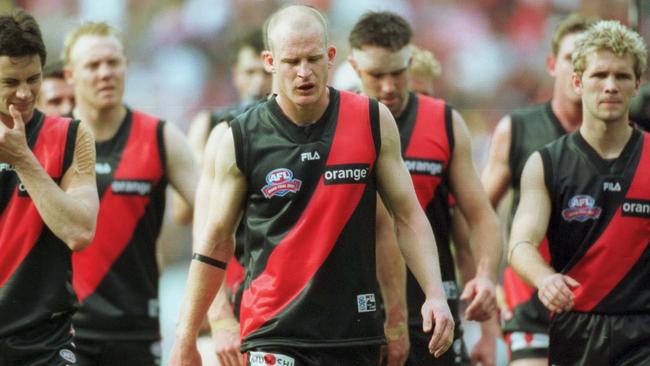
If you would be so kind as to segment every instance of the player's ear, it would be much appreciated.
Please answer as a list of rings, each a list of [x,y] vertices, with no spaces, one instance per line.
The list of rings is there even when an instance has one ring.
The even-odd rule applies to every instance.
[[[261,54],[262,57],[264,62],[264,69],[269,73],[274,73],[275,71],[274,60],[272,52],[268,50],[264,50]]]
[[[336,53],[336,48],[332,45],[331,44],[328,48],[328,64],[331,69],[334,65],[334,60]]]
[[[548,55],[545,60],[545,64],[547,69],[547,71],[551,77],[555,77],[555,69],[557,60],[555,56],[553,55]]]
[[[582,86],[581,77],[575,72],[573,72],[572,77],[572,83],[574,91],[579,95],[582,95]]]

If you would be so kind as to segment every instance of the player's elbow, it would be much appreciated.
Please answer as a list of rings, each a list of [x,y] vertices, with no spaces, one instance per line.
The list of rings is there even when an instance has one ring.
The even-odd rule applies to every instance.
[[[87,247],[93,240],[95,235],[95,228],[93,224],[92,228],[87,228],[78,230],[75,234],[71,235],[67,240],[65,240],[67,246],[73,251],[80,251]]]

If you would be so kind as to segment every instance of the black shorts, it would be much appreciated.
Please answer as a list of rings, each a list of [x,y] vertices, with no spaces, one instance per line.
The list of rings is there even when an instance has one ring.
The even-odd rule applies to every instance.
[[[519,305],[513,309],[513,316],[510,320],[504,321],[503,330],[511,361],[535,358],[548,358],[549,339],[548,335],[549,317],[548,311],[539,300],[535,293],[530,300]]]
[[[588,365],[627,366],[650,365],[650,314],[628,315],[609,315],[574,312],[570,312],[557,315],[552,319],[550,329],[550,364],[559,366],[572,365]]]
[[[380,355],[380,345],[375,346],[353,347],[327,348],[312,349],[308,348],[268,347],[262,347],[251,350],[245,353],[246,366],[320,366],[324,365],[333,366],[366,365],[379,365]]]
[[[409,334],[411,346],[409,352],[409,356],[405,366],[427,366],[431,365],[440,366],[461,366],[470,365],[470,361],[466,347],[462,337],[463,333],[461,322],[457,320],[454,338],[454,343],[440,358],[436,358],[429,353],[428,346],[433,333],[423,333],[421,325],[416,326],[412,324],[409,328]]]
[[[160,341],[155,341],[123,340],[125,341],[77,339],[75,341],[77,347],[78,359],[77,366],[157,366],[161,365],[161,356]]]
[[[35,366],[57,366],[76,365],[77,358],[72,340],[71,316],[66,314],[56,316],[39,324],[12,335],[0,338],[0,366],[22,366],[26,365]]]

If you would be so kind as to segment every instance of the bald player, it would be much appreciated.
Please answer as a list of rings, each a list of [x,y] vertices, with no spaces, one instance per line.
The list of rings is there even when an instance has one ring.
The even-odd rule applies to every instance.
[[[379,363],[379,347],[384,341],[382,317],[377,305],[378,287],[375,270],[375,209],[378,190],[395,219],[400,246],[407,263],[423,288],[425,300],[421,309],[424,331],[433,331],[428,350],[439,357],[452,345],[454,323],[442,288],[434,236],[417,200],[399,149],[399,136],[393,119],[387,108],[365,97],[326,87],[327,77],[337,50],[328,44],[327,24],[322,14],[310,7],[295,4],[277,11],[267,21],[267,50],[264,55],[265,67],[274,74],[278,95],[234,120],[219,149],[216,161],[209,215],[196,244],[188,280],[188,291],[180,317],[170,365],[199,365],[200,360],[196,347],[196,335],[208,307],[223,279],[225,265],[233,255],[235,230],[243,211],[247,237],[246,250],[250,252],[249,269],[240,312],[242,345],[247,364],[262,365],[270,362],[303,365],[346,364],[372,365]]]

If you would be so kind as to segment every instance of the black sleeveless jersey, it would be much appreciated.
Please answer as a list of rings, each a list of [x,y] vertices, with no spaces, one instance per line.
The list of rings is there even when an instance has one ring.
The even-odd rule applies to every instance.
[[[0,163],[0,250],[3,254],[0,263],[0,338],[13,334],[59,314],[67,313],[71,314],[75,309],[76,301],[71,284],[71,251],[45,224],[29,195],[12,166],[6,163]],[[32,119],[26,124],[25,129],[28,146],[47,174],[58,183],[72,163],[79,122],[64,118],[47,116],[35,110]]]
[[[239,103],[224,107],[215,111],[210,114],[210,125],[209,132],[217,125],[222,122],[226,122],[230,124],[237,116],[244,113],[260,104],[264,103],[268,99],[265,97],[259,99],[242,103]]]
[[[109,140],[96,143],[97,157],[96,170],[100,207],[95,238],[87,248],[73,255],[73,285],[81,304],[80,310],[73,319],[77,337],[91,339],[129,339],[152,340],[159,339],[158,271],[155,249],[162,222],[165,204],[165,191],[167,183],[165,171],[165,154],[163,144],[163,122],[157,118],[135,111],[127,110],[127,115],[115,135]]]
[[[566,133],[559,120],[552,110],[550,101],[543,104],[539,104],[516,110],[511,113],[511,133],[509,161],[513,191],[513,200],[508,221],[509,227],[520,199],[520,182],[523,169],[530,155],[545,145],[557,139]],[[535,294],[535,290],[523,281],[510,266],[504,269],[504,290],[508,306],[513,312],[515,316],[505,322],[503,327],[506,332],[517,331],[540,333],[546,333],[548,326],[548,312]],[[548,260],[548,245],[545,239],[539,247],[540,252],[544,258]]]
[[[511,144],[509,158],[509,163],[511,174],[511,180],[514,193],[512,210],[511,211],[511,219],[519,202],[520,188],[520,182],[523,169],[530,155],[545,145],[557,139],[566,133],[559,120],[552,110],[550,101],[546,103],[534,105],[529,107],[516,110],[511,113]]]
[[[650,312],[650,188],[650,140],[646,134],[635,129],[619,157],[613,160],[603,160],[578,132],[564,137],[540,150],[544,166],[544,177],[551,201],[551,214],[547,234],[553,268],[576,279],[581,285],[575,289],[575,311],[615,314]]]
[[[406,109],[396,120],[400,132],[402,153],[406,165],[409,170],[417,197],[431,225],[436,240],[443,284],[452,313],[458,316],[459,292],[456,280],[455,267],[450,245],[451,207],[449,198],[450,188],[448,171],[454,145],[452,122],[452,108],[442,100],[410,93]],[[422,325],[421,309],[425,296],[413,274],[407,268],[407,300],[410,325]]]
[[[247,268],[245,288],[242,298],[240,318],[243,352],[259,346],[321,347],[341,347],[379,344],[383,342],[382,316],[377,304],[379,296],[375,265],[375,231],[376,185],[374,167],[380,145],[378,105],[369,98],[329,88],[330,102],[323,116],[314,125],[298,127],[285,117],[274,98],[238,117],[231,125],[235,142],[237,165],[247,180],[248,188],[244,215]]]

